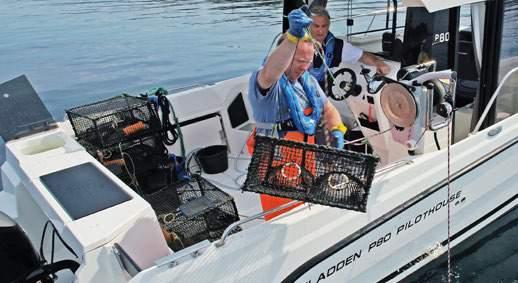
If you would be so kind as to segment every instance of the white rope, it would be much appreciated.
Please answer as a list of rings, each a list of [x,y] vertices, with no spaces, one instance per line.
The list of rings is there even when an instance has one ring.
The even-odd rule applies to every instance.
[[[312,38],[312,42],[314,46],[314,48],[318,56],[322,61],[324,65],[324,67],[332,79],[333,83],[335,80],[335,79],[334,75],[331,70],[331,69],[327,64],[325,60],[325,55],[320,51],[324,51],[322,50],[322,46],[317,41]],[[342,92],[343,92],[343,89],[339,88]],[[306,32],[309,33],[309,32],[306,28]],[[345,93],[341,93],[344,95],[345,95]]]
[[[336,79],[331,69],[327,64],[325,60],[325,56],[322,52],[320,43],[315,40],[316,39],[310,38],[314,46],[315,51],[317,55],[321,59],[325,69],[333,82],[334,83]],[[360,141],[367,140],[369,138],[384,134],[393,128],[391,128],[368,137],[363,137],[355,140],[344,143],[346,145]],[[324,127],[324,133],[326,137],[326,145],[330,145],[329,133],[326,127]],[[341,92],[341,96],[346,96],[345,90],[339,87],[339,91]],[[357,124],[360,125],[360,124],[356,115],[353,115],[355,119]],[[272,42],[272,46],[269,47],[271,49],[275,40],[281,34],[278,34]],[[307,34],[311,34],[308,28],[304,29]],[[349,111],[351,111],[347,103],[345,102]],[[325,124],[324,118],[322,121]],[[286,17],[288,16],[283,16]]]
[[[383,131],[366,137],[358,138],[358,139],[346,142],[345,145],[356,143],[356,142],[364,140],[368,140],[368,139],[376,136],[381,135],[393,129],[395,127],[393,126]]]
[[[447,243],[447,258],[448,272],[447,276],[448,280],[448,283],[451,283],[451,278],[452,274],[451,269],[451,256],[450,237],[451,233],[450,229],[451,217],[450,202],[451,186],[451,178],[450,180],[451,174],[451,118],[451,114],[448,123],[448,134],[447,157],[447,201],[448,205],[447,216],[447,232],[448,236]]]
[[[312,38],[312,42],[316,53],[321,60],[325,70],[327,71],[333,82],[335,81],[335,77],[330,68],[326,63],[324,54],[320,51],[322,46],[317,41]],[[324,135],[326,138],[326,145],[329,146],[331,145],[331,141],[328,129],[325,127],[326,121],[325,122],[325,117],[323,117],[322,122],[324,126]],[[345,94],[341,88],[337,88],[341,91],[343,96],[345,96]],[[309,30],[307,29],[306,28],[306,33],[310,34]],[[327,82],[327,78],[323,79]],[[327,87],[327,83],[325,84]]]
[[[312,38],[312,42],[314,46],[315,51],[317,55],[321,59],[325,69],[330,77],[332,82],[334,83],[336,79],[331,69],[327,64],[325,59],[325,55],[320,51],[323,51],[319,42]],[[384,131],[373,135],[368,137],[364,137],[359,139],[344,143],[344,146],[358,141],[367,140],[368,142],[368,138],[383,134],[390,130],[391,128]],[[326,127],[324,127],[324,133],[326,137],[326,141],[327,145],[330,145],[329,133]],[[340,96],[345,97],[346,93],[342,88],[338,87],[339,91],[341,92]],[[354,118],[357,125],[361,125],[357,117],[353,114]],[[352,112],[347,102],[344,101],[347,107],[348,111]],[[305,31],[308,35],[310,32],[306,27]],[[352,127],[355,125],[347,125]],[[325,125],[325,121],[324,122]]]
[[[126,171],[129,176],[131,180],[131,185],[132,183],[135,187],[135,188],[140,195],[143,195],[143,193],[141,189],[136,176],[135,173],[136,170],[135,165],[131,156],[122,150],[122,147],[120,142],[118,145],[121,155],[124,161],[124,156],[127,156],[129,161],[130,161],[133,171],[134,172],[130,172],[129,168],[127,166],[125,161],[123,162],[123,166],[126,170]]]

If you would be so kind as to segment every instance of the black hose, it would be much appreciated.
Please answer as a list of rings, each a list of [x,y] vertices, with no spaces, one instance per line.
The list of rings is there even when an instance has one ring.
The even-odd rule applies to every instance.
[[[184,146],[180,124],[177,118],[173,107],[167,98],[168,92],[163,88],[159,87],[147,93],[141,95],[141,97],[147,98],[149,102],[153,103],[155,105],[157,112],[161,110],[160,124],[161,122],[160,138],[163,144],[167,145],[171,145],[175,144],[179,139],[180,141],[181,156],[185,156],[185,146]],[[174,121],[174,125],[169,118],[170,114],[172,114]]]
[[[169,117],[172,108],[169,101],[166,96],[168,94],[167,90],[162,88],[158,88],[155,92],[143,96],[148,97],[153,94],[156,96],[156,100],[157,108],[161,110],[161,133],[160,131],[162,142],[166,145],[171,145],[175,144],[179,137],[178,129],[178,125],[173,125],[170,120]]]
[[[436,146],[438,150],[441,150],[438,139],[437,132],[434,132],[434,139]]]
[[[158,104],[161,110],[162,136],[163,143],[167,145],[171,145],[175,144],[179,137],[179,135],[177,131],[177,127],[171,123],[169,119],[170,111],[170,106],[169,101],[165,95],[158,95]]]
[[[47,262],[43,252],[43,247],[45,235],[47,228],[49,224],[52,226],[53,230],[52,248],[51,261],[53,261],[54,255],[54,239],[56,235],[66,249],[77,258],[79,258],[72,248],[68,245],[57,231],[53,223],[49,220],[48,219],[44,226],[42,233],[40,244],[40,252],[41,262],[42,264]]]

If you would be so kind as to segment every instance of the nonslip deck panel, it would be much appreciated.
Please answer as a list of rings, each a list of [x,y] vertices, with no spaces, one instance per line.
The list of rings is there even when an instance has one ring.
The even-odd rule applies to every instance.
[[[51,128],[55,127],[55,122],[51,115],[24,74],[23,75],[9,81],[0,84],[0,134],[6,142],[20,137],[47,130]]]
[[[124,202],[130,200],[131,196],[122,190],[123,189],[91,163],[83,164],[45,175],[40,177],[42,182],[69,215],[74,220],[87,216]]]

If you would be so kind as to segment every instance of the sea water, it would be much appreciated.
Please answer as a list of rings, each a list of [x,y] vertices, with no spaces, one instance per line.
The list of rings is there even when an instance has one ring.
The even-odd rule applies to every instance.
[[[56,120],[63,120],[65,109],[126,93],[136,95],[156,86],[172,89],[218,81],[249,73],[261,64],[275,36],[281,31],[282,0],[25,0],[0,0],[0,83],[25,73]],[[453,250],[452,269],[454,273],[453,282],[518,282],[518,222],[518,211],[516,210],[473,237],[459,248]],[[447,282],[445,256],[441,257],[406,280],[410,282]],[[354,1],[355,14],[372,12],[385,7],[384,1]],[[334,19],[346,17],[345,0],[329,0],[328,7]],[[332,22],[331,28],[336,35],[345,35],[345,21]],[[353,31],[360,31],[371,23],[368,19],[356,21]],[[384,27],[384,15],[376,17],[372,29]],[[468,24],[470,19],[463,17],[461,23]],[[516,34],[510,34],[515,40],[512,48],[516,48]],[[404,17],[400,17],[399,24],[403,24]]]
[[[281,31],[282,1],[277,0],[81,0],[0,0],[0,83],[25,73],[56,120],[63,120],[65,109],[125,93],[136,95],[152,87],[159,86],[172,89],[218,81],[249,73],[260,65],[276,35]],[[385,8],[386,2],[368,0],[355,2],[355,13],[366,13]],[[344,0],[331,0],[328,5],[334,19],[346,16]],[[338,35],[345,35],[345,20],[332,23],[332,29]],[[385,15],[376,17],[372,28],[384,27]],[[358,32],[369,23],[369,18],[356,21],[355,28]],[[400,17],[399,25],[404,23],[404,18]]]

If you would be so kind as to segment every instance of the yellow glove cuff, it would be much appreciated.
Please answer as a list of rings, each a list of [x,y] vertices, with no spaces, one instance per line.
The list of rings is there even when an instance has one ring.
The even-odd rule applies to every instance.
[[[301,38],[299,38],[295,36],[288,32],[287,31],[286,36],[287,40],[292,43],[295,44],[296,44],[300,41],[309,41],[313,38],[307,33],[305,33],[305,35]]]
[[[340,124],[336,126],[331,129],[331,132],[335,130],[337,130],[341,132],[343,134],[345,134],[347,130],[347,127],[342,123],[340,123]]]

